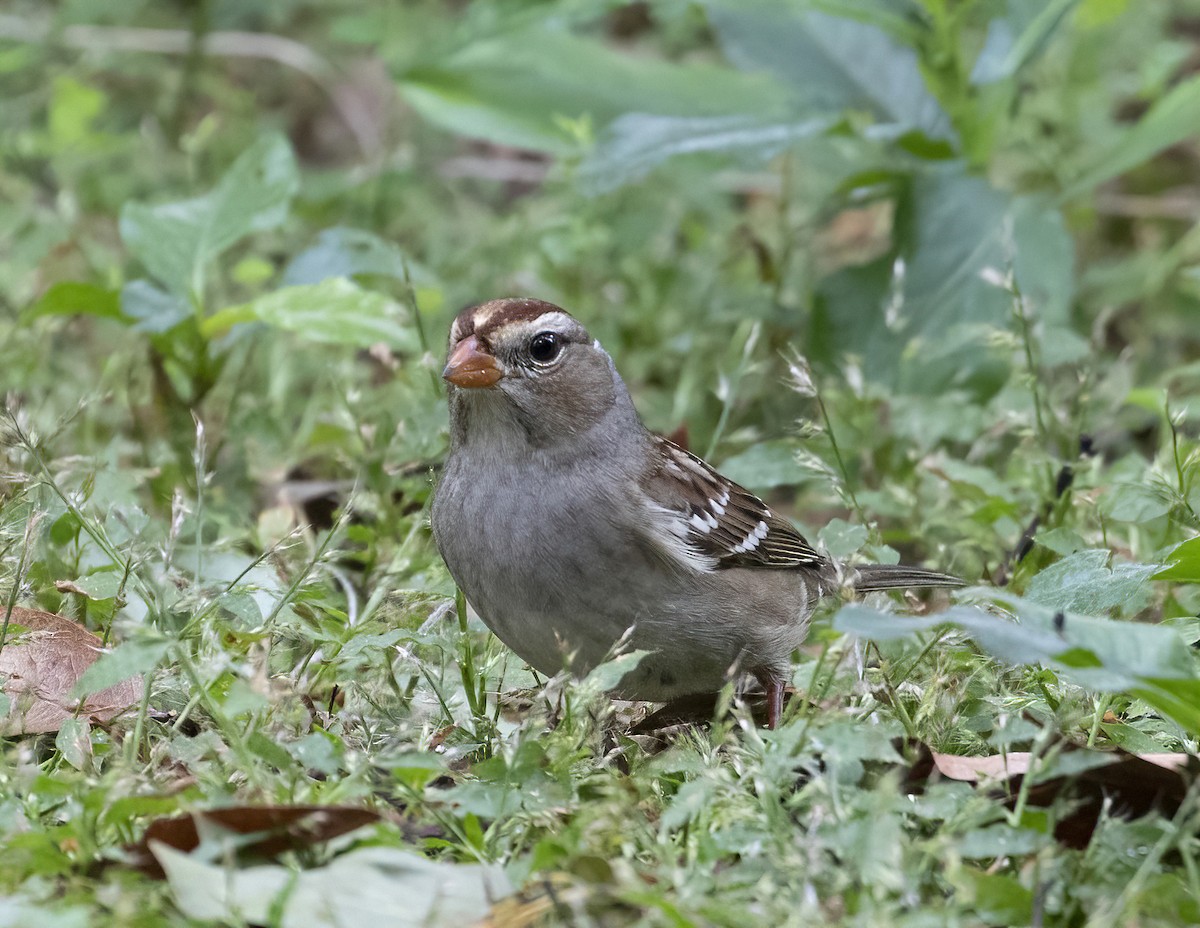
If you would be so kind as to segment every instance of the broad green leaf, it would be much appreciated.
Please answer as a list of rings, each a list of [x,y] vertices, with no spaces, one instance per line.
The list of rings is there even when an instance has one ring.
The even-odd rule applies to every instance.
[[[75,683],[70,693],[72,698],[82,698],[102,691],[128,680],[152,672],[161,662],[169,650],[170,642],[163,639],[142,640],[133,639],[122,643],[110,650],[101,653],[97,660],[86,669]]]
[[[1058,321],[1066,319],[1072,292],[1071,268],[1072,246],[1060,215],[1029,199],[1012,198],[965,171],[959,163],[924,171],[915,177],[909,210],[897,220],[907,226],[901,252],[906,262],[904,278],[904,305],[898,310],[910,328],[920,333],[936,333],[951,325],[971,323],[1008,324],[1013,312],[1013,295],[996,283],[1012,272],[1031,312],[1041,319]]]
[[[1014,491],[991,469],[952,458],[947,458],[939,462],[938,469],[950,481],[957,484],[973,487],[985,496],[1011,502],[1015,497]]]
[[[874,24],[804,8],[800,5],[756,0],[752,2],[711,2],[706,5],[708,18],[729,61],[747,72],[766,71],[773,74],[792,91],[794,105],[806,116],[841,114],[846,111],[868,112],[894,136],[915,130],[932,139],[958,144],[948,116],[927,89],[915,52]]]
[[[833,626],[837,631],[883,642],[897,640],[952,622],[950,615],[954,609],[935,615],[911,616],[886,613],[859,603],[850,603],[843,606],[834,616]]]
[[[729,784],[725,779],[714,776],[702,776],[684,783],[675,794],[661,816],[659,827],[664,835],[669,835],[693,821],[702,817],[711,806],[717,795],[729,789]]]
[[[1033,830],[1009,827],[1005,824],[973,829],[965,835],[956,845],[959,853],[968,858],[995,858],[1008,856],[1022,857],[1048,846],[1051,842],[1050,836]]]
[[[343,928],[347,925],[370,925],[374,928],[456,928],[481,921],[494,902],[513,891],[499,868],[432,860],[418,853],[389,847],[363,847],[341,855],[325,866],[301,871],[275,864],[232,869],[223,862],[210,863],[155,841],[150,848],[164,870],[175,902],[187,917],[232,923],[273,924],[286,928]]]
[[[328,776],[336,774],[341,767],[346,748],[341,739],[334,735],[319,730],[310,733],[297,741],[286,743],[286,750],[306,769],[316,770]]]
[[[1081,686],[1100,691],[1126,693],[1146,700],[1167,716],[1194,733],[1200,733],[1200,669],[1175,629],[1163,626],[1096,618],[1049,608],[1026,599],[993,591],[995,597],[1018,614],[1018,620],[997,616],[973,607],[957,606],[937,615],[909,617],[880,612],[858,603],[844,606],[832,619],[836,630],[884,641],[906,637],[942,625],[956,626],[972,638],[982,649],[1008,664],[1044,664]]]
[[[648,57],[622,54],[601,43],[545,26],[517,28],[473,42],[450,54],[399,74],[401,94],[427,119],[451,131],[504,144],[561,154],[575,152],[578,143],[564,127],[564,121],[586,119],[601,128],[623,113],[640,112],[680,116],[706,116],[781,111],[785,95],[767,79],[707,65],[680,65]]]
[[[420,349],[418,337],[405,312],[397,303],[381,294],[365,290],[345,278],[331,278],[316,284],[281,288],[250,302],[221,310],[204,321],[200,331],[210,338],[238,324],[257,322],[295,333],[316,342],[364,347],[383,342],[396,350],[415,351]]]
[[[650,652],[643,650],[634,650],[614,657],[594,667],[579,684],[581,694],[599,696],[616,688],[625,676],[636,671],[642,661]]]
[[[0,924],[6,928],[89,928],[95,924],[96,918],[95,904],[87,905],[58,905],[51,909],[35,890],[31,895],[36,898],[26,900],[14,895],[0,900]]]
[[[797,463],[794,448],[790,443],[779,441],[769,441],[756,444],[744,451],[721,462],[721,472],[739,484],[755,490],[764,490],[779,486],[796,485],[812,476]]]
[[[988,84],[1011,77],[1040,55],[1065,18],[1078,4],[1080,0],[1009,0],[1006,14],[992,20],[989,24],[984,46],[977,59],[971,74],[971,83],[978,85]]]
[[[1179,582],[1200,583],[1200,537],[1195,537],[1184,542],[1172,550],[1166,557],[1166,566],[1153,575],[1154,580],[1170,580]]]
[[[1098,616],[1116,609],[1127,616],[1145,604],[1148,579],[1158,570],[1158,565],[1118,563],[1108,567],[1112,555],[1106,550],[1090,549],[1071,554],[1037,574],[1029,584],[1026,594],[1030,600],[1052,608]]]
[[[1061,200],[1069,200],[1089,191],[1097,186],[1134,168],[1171,146],[1195,137],[1200,121],[1200,75],[1195,75],[1178,84],[1165,96],[1158,100],[1138,123],[1127,131],[1113,144],[1094,158],[1092,165],[1061,194]]]
[[[853,524],[839,518],[835,518],[826,523],[818,534],[818,539],[823,548],[834,558],[843,559],[858,551],[867,543],[869,532],[866,526],[859,524]]]
[[[1014,327],[1014,295],[1005,283],[1011,276],[1024,299],[1027,314],[1046,323],[1066,323],[1074,293],[1072,244],[1059,213],[1030,198],[1012,198],[969,172],[958,162],[921,170],[898,202],[894,253],[866,265],[845,269],[820,281],[810,325],[810,343],[818,356],[836,359],[848,352],[863,358],[867,376],[914,394],[942,393],[955,387],[986,394],[997,389],[1007,376],[1007,360],[989,347],[996,331]]]
[[[1033,916],[1033,893],[1014,876],[966,867],[957,867],[954,871],[952,882],[960,896],[969,901],[973,912],[983,922],[989,924],[1020,925],[1030,924]],[[967,849],[958,851],[964,856],[986,856],[976,854],[969,837],[961,843]],[[1010,834],[1030,836],[1035,833],[1026,830],[1019,831],[997,827],[993,830]],[[1027,842],[1032,844],[1032,839],[1026,838]]]
[[[1139,523],[1148,522],[1166,515],[1172,508],[1172,502],[1162,488],[1152,485],[1129,483],[1117,483],[1103,496],[1102,509],[1108,517],[1120,522]]]
[[[430,273],[411,259],[397,245],[367,231],[343,227],[332,227],[321,232],[314,245],[295,256],[284,271],[282,281],[284,287],[319,283],[330,278],[363,275],[379,275],[404,280],[406,267],[414,283],[428,283],[431,279]]]
[[[50,315],[84,315],[128,321],[122,312],[118,293],[113,290],[92,284],[80,282],[63,282],[54,285],[35,303],[26,310],[22,317],[29,319]]]
[[[66,149],[81,146],[88,141],[92,134],[92,124],[108,104],[106,95],[95,87],[81,83],[69,76],[63,75],[55,79],[48,115],[48,124],[51,138],[58,149]]]
[[[276,227],[287,217],[290,200],[299,186],[299,178],[292,150],[283,136],[270,135],[253,144],[234,163],[213,190],[201,197],[153,206],[141,203],[128,203],[120,214],[120,233],[125,244],[157,280],[173,293],[202,295],[207,264],[249,233]]]
[[[246,745],[252,752],[272,766],[282,771],[290,769],[293,765],[293,758],[284,746],[261,731],[253,730],[246,736]]]
[[[139,279],[128,282],[122,289],[120,295],[120,311],[126,318],[131,319],[135,330],[155,334],[166,332],[193,316],[193,310],[185,296],[163,290],[146,280]]]
[[[1037,543],[1060,555],[1070,555],[1087,547],[1085,540],[1075,531],[1062,527],[1057,527],[1046,531],[1037,533],[1036,538]]]
[[[114,598],[120,589],[122,580],[122,573],[117,570],[103,570],[78,578],[71,582],[72,591],[81,593],[90,599],[100,601]]]
[[[55,738],[55,746],[65,760],[75,769],[90,773],[92,753],[92,748],[90,736],[91,727],[86,718],[72,717],[63,720]]]
[[[1130,688],[1131,694],[1145,700],[1165,715],[1173,719],[1193,734],[1200,734],[1200,679],[1148,678],[1141,681],[1142,685]]]
[[[578,177],[585,190],[594,193],[602,193],[641,179],[655,167],[675,156],[684,154],[749,152],[758,160],[768,160],[797,140],[827,131],[839,121],[839,116],[822,116],[783,122],[775,118],[737,115],[706,117],[684,117],[631,113],[619,117],[602,133],[596,146],[580,166]]]

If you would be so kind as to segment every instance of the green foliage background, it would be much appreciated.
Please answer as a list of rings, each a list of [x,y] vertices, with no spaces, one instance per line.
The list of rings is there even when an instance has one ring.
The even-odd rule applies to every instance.
[[[7,602],[75,617],[113,646],[79,683],[78,696],[141,673],[145,699],[110,726],[75,719],[57,735],[7,739],[0,768],[0,924],[332,924],[361,905],[389,924],[461,924],[487,907],[425,911],[377,887],[403,886],[410,901],[447,880],[463,900],[513,887],[512,924],[1173,924],[1200,919],[1196,787],[1176,810],[1128,820],[1107,806],[1086,849],[1066,850],[1052,840],[1072,795],[1040,809],[945,779],[916,792],[905,778],[917,743],[958,755],[1030,750],[1043,780],[1102,750],[1195,752],[1200,729],[1200,542],[1199,3],[1113,0],[654,0],[648,3],[521,2],[39,3],[12,0],[0,13],[0,592]],[[635,737],[602,694],[614,669],[548,690],[460,610],[429,536],[426,511],[447,435],[439,369],[447,323],[459,306],[508,293],[548,298],[580,316],[613,354],[651,428],[687,430],[689,445],[762,494],[837,557],[926,562],[978,581],[948,614],[902,617],[888,600],[827,610],[795,667],[799,698],[781,730],[761,733],[729,699],[710,727]],[[214,836],[158,883],[122,867],[123,850],[155,816],[236,803],[315,803],[397,808],[428,829],[422,862],[362,853],[414,847],[393,823],[277,864],[330,879],[279,895],[279,876],[240,870],[240,897],[189,891],[233,879],[228,845]]]

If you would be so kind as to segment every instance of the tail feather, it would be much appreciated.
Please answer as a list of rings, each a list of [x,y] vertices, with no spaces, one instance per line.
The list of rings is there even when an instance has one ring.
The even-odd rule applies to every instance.
[[[916,567],[896,564],[892,565],[863,565],[857,567],[857,578],[853,586],[858,592],[874,592],[894,589],[944,587],[959,587],[965,585],[965,581],[951,575]]]

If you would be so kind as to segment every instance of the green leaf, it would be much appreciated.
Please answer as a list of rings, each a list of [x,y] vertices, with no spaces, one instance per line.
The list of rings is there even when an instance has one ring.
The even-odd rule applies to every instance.
[[[327,776],[335,775],[340,768],[345,752],[345,746],[341,739],[320,730],[310,733],[299,740],[286,745],[288,752],[307,769],[315,770]]]
[[[1166,716],[1173,719],[1194,735],[1200,732],[1200,679],[1148,678],[1141,681],[1143,685],[1130,688],[1131,694],[1144,700]]]
[[[967,634],[985,651],[1010,664],[1043,664],[1082,686],[1099,691],[1124,693],[1146,700],[1158,710],[1193,733],[1200,733],[1200,671],[1177,631],[1168,627],[1096,618],[1049,608],[1031,601],[995,591],[996,598],[1019,613],[1018,622],[971,607],[956,606],[936,616],[908,617],[879,612],[857,603],[844,606],[832,619],[835,630],[885,641],[898,639],[942,625],[956,626]]]
[[[0,924],[7,928],[87,928],[95,924],[95,905],[66,905],[60,901],[52,909],[44,899],[38,898],[32,901],[21,899],[14,895],[0,900]]]
[[[723,461],[721,465],[722,473],[741,485],[757,490],[764,490],[779,486],[795,485],[805,480],[810,474],[797,464],[794,446],[781,440],[757,443],[746,450]]]
[[[1200,583],[1200,536],[1188,540],[1174,548],[1166,557],[1167,566],[1153,575],[1154,580],[1171,580],[1179,582]]]
[[[767,79],[707,65],[680,65],[648,57],[622,54],[597,41],[580,38],[562,30],[541,25],[513,29],[472,42],[454,52],[400,74],[400,92],[424,117],[450,131],[499,143],[564,155],[577,150],[577,143],[564,126],[565,121],[588,118],[593,126],[602,127],[625,112],[641,112],[680,116],[695,116],[782,111],[783,94]]]
[[[1168,94],[1157,101],[1137,124],[1120,136],[1118,140],[1094,158],[1091,166],[1061,194],[1060,201],[1067,201],[1091,190],[1097,186],[1136,167],[1169,147],[1194,137],[1200,121],[1200,75],[1195,75],[1175,86]]]
[[[110,289],[82,282],[63,282],[54,285],[35,303],[26,309],[23,315],[24,320],[51,315],[82,315],[128,321],[122,312],[118,293]]]
[[[319,283],[330,278],[363,275],[387,276],[400,280],[404,279],[406,266],[415,284],[432,282],[432,274],[414,262],[396,245],[370,232],[344,227],[332,227],[321,232],[314,245],[295,256],[284,271],[281,281],[285,287]]]
[[[650,652],[645,650],[634,650],[616,656],[594,667],[579,684],[578,689],[585,697],[599,696],[615,689],[625,676],[634,672]]]
[[[257,322],[295,333],[316,342],[364,347],[379,343],[404,351],[417,351],[420,347],[417,335],[399,304],[381,294],[365,290],[345,278],[331,278],[316,284],[281,288],[250,302],[221,310],[204,321],[200,329],[205,336],[213,337],[237,324]]]
[[[869,532],[866,526],[859,524],[853,524],[839,518],[833,518],[822,527],[817,538],[826,551],[834,558],[843,559],[858,551],[867,543]]]
[[[1124,614],[1131,614],[1143,605],[1147,591],[1147,582],[1157,569],[1158,565],[1118,563],[1109,568],[1110,552],[1106,550],[1092,549],[1073,553],[1038,573],[1029,584],[1026,594],[1030,600],[1051,608],[1091,615],[1101,615],[1117,608]]]
[[[984,46],[975,63],[970,79],[972,84],[983,85],[1012,77],[1040,55],[1068,13],[1078,4],[1078,0],[1009,0],[1007,14],[992,20],[989,24]]]
[[[120,301],[122,315],[133,321],[133,329],[155,335],[169,331],[193,316],[193,311],[187,299],[182,295],[165,291],[146,280],[139,279],[128,282],[121,290]]]
[[[210,262],[249,233],[279,226],[287,216],[290,200],[298,188],[299,178],[292,150],[283,136],[269,135],[256,142],[238,158],[211,192],[196,198],[153,206],[140,203],[129,203],[121,210],[120,231],[125,244],[159,282],[175,294],[202,295],[204,271]]]
[[[55,739],[55,747],[72,767],[87,773],[91,768],[92,748],[90,735],[91,727],[86,718],[71,717],[63,720]]]
[[[341,855],[325,866],[299,871],[286,866],[266,865],[234,869],[222,862],[210,863],[155,841],[150,849],[164,869],[175,903],[188,918],[243,924],[276,924],[286,928],[340,928],[354,924],[369,924],[377,928],[456,928],[484,919],[493,902],[513,891],[499,868],[431,860],[419,853],[388,847],[363,847]]]
[[[1102,509],[1108,517],[1119,522],[1140,523],[1150,522],[1169,513],[1173,505],[1167,494],[1159,487],[1137,483],[1117,483],[1103,496]]]
[[[968,867],[960,867],[955,870],[954,881],[964,901],[971,906],[976,917],[986,924],[1026,925],[1031,923],[1033,908],[1033,893],[1015,877],[1005,874],[984,872]],[[965,851],[963,856],[973,856]]]
[[[1046,847],[1052,842],[1049,836],[1030,829],[1016,828],[1004,824],[978,828],[967,833],[957,844],[957,850],[963,857],[974,858],[1025,857]]]
[[[294,764],[292,756],[283,746],[262,732],[257,730],[249,733],[246,738],[247,747],[267,763],[281,771],[290,770]]]
[[[90,600],[101,601],[114,598],[120,589],[122,578],[121,572],[116,570],[103,570],[71,581],[72,592],[80,592]]]
[[[871,378],[912,394],[940,394],[957,387],[984,394],[994,392],[1007,376],[1007,362],[994,355],[990,344],[996,329],[1010,329],[1014,323],[1014,295],[1004,284],[1011,273],[1031,315],[1048,323],[1066,323],[1074,294],[1073,247],[1060,214],[1031,198],[1013,198],[968,172],[964,164],[956,162],[924,169],[913,177],[898,203],[894,253],[867,265],[849,268],[821,280],[810,324],[810,341],[817,356],[836,359],[849,352],[864,359],[863,371]]]
[[[89,85],[83,84],[69,76],[63,75],[55,79],[48,114],[48,125],[51,138],[61,151],[81,146],[89,140],[92,134],[91,126],[107,105],[108,99],[103,92]]]
[[[859,603],[850,603],[841,607],[833,618],[833,627],[840,632],[884,642],[906,638],[914,634],[934,628],[941,624],[952,623],[950,615],[955,609],[937,615],[917,616],[902,616],[883,612]]]
[[[849,110],[871,113],[880,123],[878,134],[893,138],[915,129],[927,137],[958,144],[947,114],[928,90],[915,52],[876,25],[779,2],[711,2],[706,5],[708,18],[728,59],[745,71],[767,71],[777,76],[792,92],[794,105],[805,115],[839,115]]]
[[[782,121],[766,116],[733,115],[709,117],[684,117],[631,113],[617,118],[602,134],[597,144],[579,168],[578,179],[587,193],[602,193],[641,179],[655,167],[675,156],[684,154],[750,152],[759,162],[770,159],[796,141],[824,132],[838,123],[838,116],[821,116],[807,119]]]
[[[170,642],[164,639],[134,639],[122,643],[111,650],[101,653],[98,659],[87,668],[75,683],[70,692],[71,698],[77,699],[100,692],[126,680],[152,672],[169,652]]]

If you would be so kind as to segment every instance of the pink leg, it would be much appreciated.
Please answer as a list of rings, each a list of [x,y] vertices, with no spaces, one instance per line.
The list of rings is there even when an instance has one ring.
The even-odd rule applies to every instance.
[[[767,727],[772,730],[777,728],[782,716],[784,695],[784,683],[782,679],[774,678],[768,678],[764,683],[766,690],[768,714],[768,720]]]

